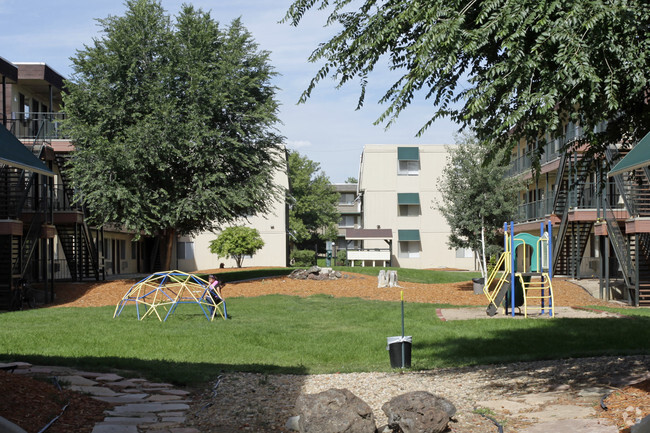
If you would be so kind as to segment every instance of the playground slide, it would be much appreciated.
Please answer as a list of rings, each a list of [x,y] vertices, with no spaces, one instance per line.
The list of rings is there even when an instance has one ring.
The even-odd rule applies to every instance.
[[[498,306],[502,304],[507,294],[510,289],[510,281],[508,277],[500,287],[494,299],[488,306],[486,310],[487,316],[492,316],[496,315],[498,310]]]

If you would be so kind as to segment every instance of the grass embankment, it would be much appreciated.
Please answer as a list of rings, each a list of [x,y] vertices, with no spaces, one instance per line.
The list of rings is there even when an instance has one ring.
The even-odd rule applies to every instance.
[[[196,305],[183,305],[164,323],[151,317],[140,322],[136,320],[134,306],[127,307],[119,318],[112,319],[114,307],[39,309],[0,315],[0,359],[27,361],[40,364],[73,365],[90,369],[116,368],[136,371],[154,379],[183,384],[201,382],[214,378],[223,370],[252,371],[274,373],[310,373],[390,370],[385,338],[400,334],[400,302],[367,301],[355,298],[336,298],[320,295],[305,298],[273,295],[254,298],[232,298],[227,301],[232,320],[208,322]],[[435,316],[437,305],[408,303],[406,307],[406,333],[413,336],[413,369],[422,369],[529,360],[602,355],[649,353],[650,317],[647,310],[616,310],[634,318],[626,319],[473,320],[441,323]]]
[[[446,271],[414,269],[391,267],[357,267],[335,266],[332,269],[344,272],[348,272],[355,273],[377,277],[381,270],[393,270],[397,271],[399,281],[428,284],[437,284],[452,283],[471,280],[469,279],[482,276],[479,272],[454,271]],[[242,268],[241,270],[230,270],[218,273],[218,279],[224,282],[241,281],[267,277],[288,275],[294,270],[299,268],[275,268],[249,269]],[[200,273],[196,275],[206,279],[208,274]]]

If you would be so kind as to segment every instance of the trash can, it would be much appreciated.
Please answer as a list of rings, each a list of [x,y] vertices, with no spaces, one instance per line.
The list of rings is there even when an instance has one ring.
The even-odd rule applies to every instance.
[[[389,353],[391,368],[410,368],[411,364],[411,356],[412,336],[396,336],[394,337],[387,337],[387,349]],[[402,364],[402,351],[404,354],[404,361]]]
[[[483,278],[472,278],[474,295],[475,294],[483,294],[484,280]]]

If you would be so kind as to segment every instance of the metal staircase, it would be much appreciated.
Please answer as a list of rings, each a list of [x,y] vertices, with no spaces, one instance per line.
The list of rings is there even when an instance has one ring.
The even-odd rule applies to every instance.
[[[589,174],[589,162],[572,156],[577,154],[565,153],[561,158],[558,170],[554,199],[553,212],[561,221],[558,230],[558,234],[554,242],[553,261],[553,273],[557,275],[577,275],[580,266],[580,262],[586,248],[591,230],[594,222],[569,221],[569,213],[571,209],[581,205],[590,205],[585,202],[585,182]]]
[[[611,203],[606,200],[605,218],[608,230],[608,236],[622,271],[626,287],[625,296],[626,300],[635,305],[642,306],[650,306],[650,233],[623,233]],[[635,218],[645,218],[650,217],[650,181],[648,169],[644,168],[627,173],[613,176],[614,183],[626,210],[626,215]],[[626,152],[621,152],[614,148],[609,148],[606,152],[607,159],[610,164],[624,156]]]
[[[64,168],[68,158],[61,154],[56,154],[56,160],[59,167],[65,201],[61,210],[72,212],[78,212],[82,214],[81,222],[63,223],[58,222],[55,224],[58,236],[73,280],[78,281],[87,278],[93,278],[99,281],[100,273],[100,265],[97,247],[91,235],[90,230],[86,222],[87,213],[84,206],[76,201],[74,189],[70,188],[71,184],[68,171]]]

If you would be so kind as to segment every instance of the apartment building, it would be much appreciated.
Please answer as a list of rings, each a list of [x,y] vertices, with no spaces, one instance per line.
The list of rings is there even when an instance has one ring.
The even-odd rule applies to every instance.
[[[415,268],[442,268],[475,269],[472,251],[449,249],[446,243],[451,231],[438,207],[442,197],[438,187],[438,180],[447,161],[447,147],[443,145],[366,145],[363,149],[358,190],[362,206],[362,231],[348,231],[347,238],[358,240],[360,253],[352,253],[352,257],[360,257],[356,261],[360,265],[373,264],[372,256],[382,257],[376,253],[389,249],[389,261],[392,266]]]
[[[650,178],[647,166],[632,165],[630,169],[607,173],[608,167],[613,167],[629,152],[612,145],[606,152],[607,163],[587,157],[585,145],[577,144],[583,133],[579,125],[568,123],[565,127],[565,135],[559,139],[534,144],[522,143],[513,151],[512,164],[509,175],[528,180],[527,187],[520,192],[520,204],[514,231],[538,234],[541,221],[553,222],[553,271],[555,275],[563,275],[575,278],[599,278],[601,298],[619,298],[635,305],[650,305],[650,228],[645,222],[650,216]],[[532,155],[536,146],[544,146],[539,176],[532,177]],[[650,146],[650,139],[646,138],[636,146],[643,144]],[[560,151],[568,146],[568,152]]]

